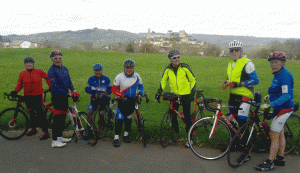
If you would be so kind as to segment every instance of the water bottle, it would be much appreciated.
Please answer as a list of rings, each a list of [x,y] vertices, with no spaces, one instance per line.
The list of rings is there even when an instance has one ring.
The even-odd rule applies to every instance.
[[[228,117],[227,115],[228,120],[233,124],[236,126],[237,129],[239,126],[238,122],[237,122],[232,114],[231,113]]]
[[[270,132],[270,129],[267,122],[265,121],[264,120],[261,124],[263,127],[265,131]]]

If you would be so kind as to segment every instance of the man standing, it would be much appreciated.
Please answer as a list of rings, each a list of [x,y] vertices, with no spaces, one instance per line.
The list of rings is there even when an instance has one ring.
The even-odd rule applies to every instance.
[[[191,100],[193,99],[195,91],[196,85],[196,81],[194,75],[192,71],[188,65],[183,63],[180,63],[180,54],[179,50],[175,49],[169,51],[168,56],[170,63],[166,68],[164,71],[161,82],[160,86],[155,96],[155,99],[158,100],[161,94],[165,88],[168,80],[172,93],[179,95],[181,101],[183,106],[183,111],[185,119],[186,125],[186,130],[187,134],[190,128],[192,123],[191,120],[191,115],[190,111],[191,107]],[[172,125],[174,128],[175,133],[179,134],[177,115],[175,114],[172,118]],[[179,105],[180,104],[176,103],[172,106],[178,111]],[[185,146],[190,147],[188,143],[188,141]]]

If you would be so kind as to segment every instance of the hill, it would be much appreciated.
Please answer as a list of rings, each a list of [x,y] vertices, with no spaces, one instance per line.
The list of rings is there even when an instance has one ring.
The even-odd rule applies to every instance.
[[[9,39],[10,41],[19,40],[24,40],[32,42],[41,43],[47,40],[60,43],[63,45],[67,45],[78,44],[84,42],[92,42],[96,47],[99,46],[112,44],[122,42],[120,43],[125,43],[136,40],[146,38],[148,33],[133,33],[121,30],[115,30],[107,29],[109,30],[94,28],[92,29],[87,29],[74,31],[68,30],[70,31],[48,32],[35,34],[25,35],[13,35],[3,36],[3,39]],[[217,44],[223,47],[223,48],[227,48],[228,43],[234,40],[240,40],[246,47],[260,46],[267,45],[274,41],[284,43],[289,40],[296,40],[298,39],[278,38],[261,37],[245,36],[223,35],[214,35],[200,34],[192,33],[194,34],[189,34],[193,40],[197,40]],[[155,34],[165,34],[163,33],[152,33]]]

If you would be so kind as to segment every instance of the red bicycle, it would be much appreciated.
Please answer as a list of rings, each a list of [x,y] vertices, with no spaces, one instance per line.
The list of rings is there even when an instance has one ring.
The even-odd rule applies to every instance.
[[[172,142],[173,138],[173,132],[172,119],[172,115],[177,115],[185,124],[185,121],[183,111],[179,113],[180,112],[176,111],[174,107],[173,107],[176,102],[180,103],[180,101],[179,96],[173,93],[166,93],[162,95],[159,95],[163,97],[163,100],[169,101],[170,102],[169,107],[165,114],[164,115],[161,123],[160,134],[160,143],[164,148],[168,146]],[[205,90],[196,90],[195,94],[196,94],[193,113],[192,113],[191,117],[192,123],[196,120],[199,115],[201,116],[199,117],[205,117],[204,110],[204,105],[203,103],[204,97],[202,92]],[[160,104],[160,100],[156,100],[159,102]],[[198,106],[198,111],[197,109]]]
[[[6,98],[11,101],[17,101],[17,103],[16,107],[7,108],[0,113],[0,135],[6,139],[11,140],[15,140],[19,139],[25,135],[29,128],[30,124],[29,117],[28,119],[30,110],[29,110],[21,103],[25,102],[24,97],[24,96],[17,95],[16,97],[12,97],[10,94],[4,93],[4,99]],[[48,90],[43,90],[44,98],[42,102],[43,110],[43,114],[47,114],[48,110],[52,112],[53,112],[52,105],[52,103],[45,103],[46,95],[46,93],[50,91]]]

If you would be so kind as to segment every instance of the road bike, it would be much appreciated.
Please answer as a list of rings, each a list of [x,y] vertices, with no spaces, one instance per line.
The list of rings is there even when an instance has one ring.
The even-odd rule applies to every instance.
[[[146,147],[147,142],[149,137],[147,132],[145,128],[145,121],[147,121],[148,120],[144,118],[140,111],[139,107],[142,102],[142,98],[139,98],[137,94],[134,99],[135,101],[135,112],[134,110],[135,116],[135,121],[137,125],[138,131],[141,135],[141,138],[140,138],[142,142],[144,147]],[[111,100],[113,101],[113,103],[118,100],[129,101],[126,97],[122,97],[124,98],[119,98]],[[141,96],[146,98],[146,103],[150,103],[148,102],[150,101],[146,92]],[[112,122],[114,119],[119,115],[114,114]]]
[[[179,113],[175,110],[174,105],[175,102],[180,103],[180,99],[179,96],[173,93],[164,93],[163,95],[159,95],[163,97],[164,98],[162,99],[170,102],[168,110],[166,111],[164,115],[161,123],[160,134],[160,142],[161,146],[165,148],[166,147],[172,143],[173,139],[174,128],[172,124],[173,120],[172,119],[173,115],[177,115],[185,124],[185,121],[183,111]],[[196,90],[195,94],[196,96],[194,99],[195,103],[194,104],[194,109],[192,114],[191,115],[191,119],[192,123],[199,117],[205,117],[204,110],[204,106],[203,102],[204,98],[203,93],[204,90]],[[156,100],[160,103],[160,99]]]
[[[233,138],[228,148],[229,148],[227,158],[228,163],[231,167],[236,168],[243,164],[245,162],[251,159],[251,155],[250,155],[252,151],[257,151],[261,145],[269,147],[267,149],[268,152],[271,142],[269,135],[270,130],[267,123],[266,123],[265,119],[270,119],[273,117],[273,113],[268,111],[259,111],[260,105],[253,101],[249,101],[245,103],[247,103],[254,107],[255,111],[252,113],[249,121],[241,127],[239,129],[237,134]],[[297,110],[296,108],[287,120],[284,127],[284,133],[286,141],[285,151],[284,155],[288,155],[294,151],[299,142],[300,136],[300,117],[294,114]],[[260,122],[259,115],[264,115],[264,121]]]
[[[66,117],[68,118],[70,123],[74,126],[74,130],[68,131],[64,131],[63,134],[64,137],[69,137],[73,138],[76,137],[74,142],[76,142],[80,139],[82,139],[88,143],[89,145],[93,146],[97,144],[99,138],[97,134],[97,128],[96,126],[93,118],[85,112],[81,111],[78,111],[76,104],[79,100],[73,98],[73,106],[69,105],[69,109],[70,111],[68,112]]]
[[[24,136],[27,132],[29,128],[30,124],[29,118],[28,118],[30,114],[28,109],[22,104],[26,101],[24,96],[17,95],[13,97],[10,94],[4,93],[4,99],[6,98],[10,101],[15,101],[17,102],[16,107],[7,108],[0,113],[0,135],[6,139],[11,140],[15,140],[19,139]],[[52,103],[47,103],[45,102],[46,98],[46,93],[50,91],[48,90],[43,90],[44,98],[42,102],[43,112],[43,114],[47,114],[48,110],[52,112],[53,112]]]

